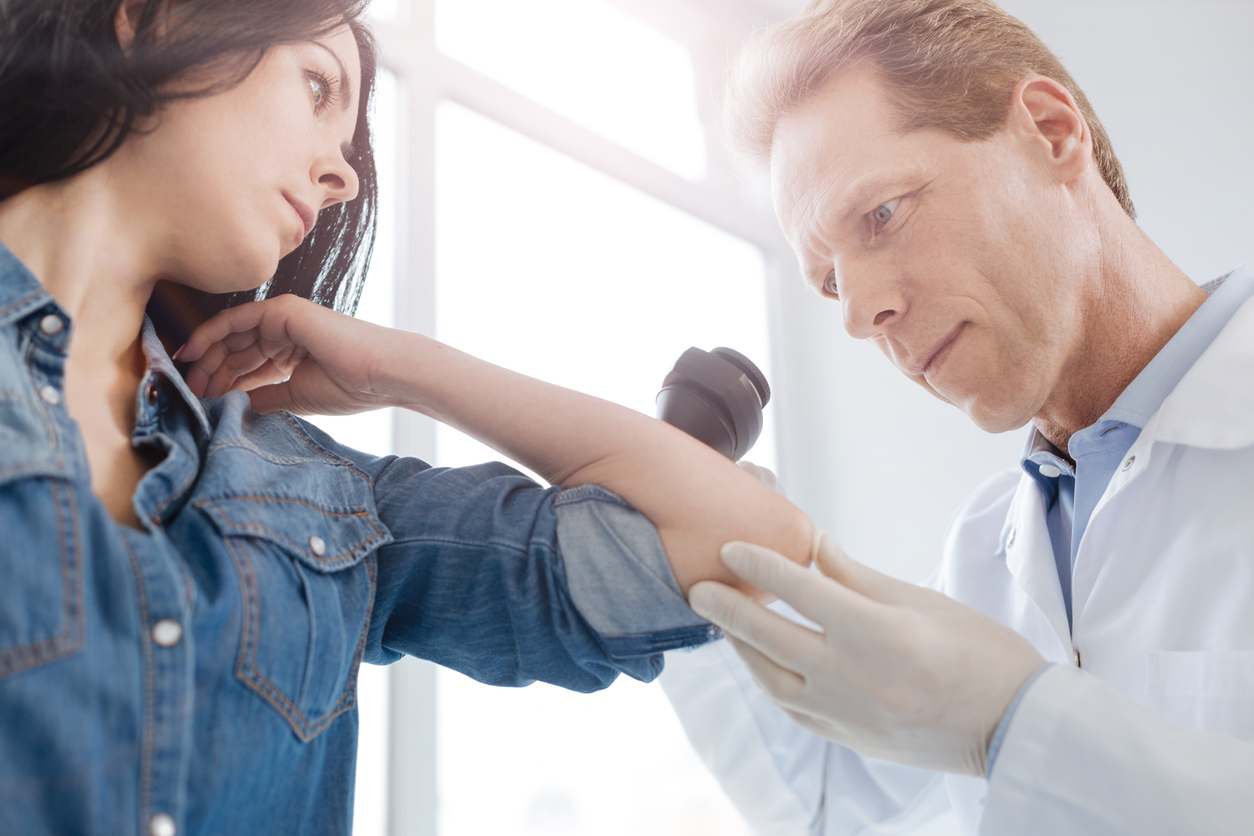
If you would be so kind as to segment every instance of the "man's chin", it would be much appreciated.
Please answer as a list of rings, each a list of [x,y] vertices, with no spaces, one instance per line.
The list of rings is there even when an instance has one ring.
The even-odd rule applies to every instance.
[[[1028,424],[1032,416],[1030,411],[1015,408],[1006,404],[990,404],[984,399],[973,396],[964,402],[957,404],[976,426],[988,433],[997,434],[1019,429]]]

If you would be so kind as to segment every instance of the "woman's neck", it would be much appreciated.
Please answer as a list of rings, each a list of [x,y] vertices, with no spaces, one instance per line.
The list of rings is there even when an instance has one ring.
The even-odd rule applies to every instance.
[[[34,186],[0,202],[0,241],[20,260],[67,313],[75,324],[73,345],[90,346],[90,357],[82,357],[90,367],[102,362],[133,367],[145,308],[158,276],[145,245],[142,221],[113,186],[108,161],[66,180]]]

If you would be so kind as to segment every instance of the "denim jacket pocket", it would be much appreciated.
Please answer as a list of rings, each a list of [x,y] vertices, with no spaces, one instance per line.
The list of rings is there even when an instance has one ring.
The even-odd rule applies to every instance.
[[[77,495],[70,466],[49,446],[47,431],[29,405],[11,392],[0,391],[0,531],[5,535],[0,547],[0,679],[70,656],[84,645],[83,546]]]
[[[301,741],[309,741],[355,703],[356,677],[365,644],[375,592],[375,549],[393,539],[372,510],[364,506],[329,506],[294,497],[237,495],[201,499],[195,503],[219,528],[239,576],[242,601],[242,629],[235,676],[283,716]]]
[[[0,547],[0,680],[76,653],[84,644],[83,549],[74,486],[67,481],[45,478],[28,478],[0,485],[0,531],[5,532],[5,541]]]

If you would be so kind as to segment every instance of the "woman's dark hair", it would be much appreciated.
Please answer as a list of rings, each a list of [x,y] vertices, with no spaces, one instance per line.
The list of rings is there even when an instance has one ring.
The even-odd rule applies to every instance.
[[[257,291],[213,295],[161,282],[148,308],[166,344],[178,346],[194,327],[218,311],[240,302],[292,293],[347,313],[354,313],[373,248],[377,210],[377,181],[368,118],[377,66],[376,46],[360,19],[368,0],[140,0],[134,41],[124,51],[116,35],[115,20],[123,0],[0,0],[0,200],[28,187],[69,177],[101,162],[116,151],[141,121],[175,99],[212,95],[237,85],[256,67],[269,47],[320,37],[347,23],[354,33],[361,59],[361,93],[350,163],[359,178],[358,198],[320,211],[317,224],[300,247],[281,260],[273,278]],[[197,87],[169,82],[189,79],[199,69],[218,70],[215,82]]]

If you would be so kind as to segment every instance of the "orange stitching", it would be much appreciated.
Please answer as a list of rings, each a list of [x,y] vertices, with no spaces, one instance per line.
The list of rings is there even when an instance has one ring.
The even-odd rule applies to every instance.
[[[252,495],[239,495],[224,498],[228,500],[243,499],[244,500],[278,502],[303,505],[331,517],[364,517],[369,524],[374,534],[352,547],[347,552],[323,557],[307,556],[305,548],[281,533],[261,523],[243,522],[231,517],[222,505],[223,499],[204,498],[194,503],[193,507],[202,510],[207,506],[217,509],[231,525],[248,530],[266,533],[288,545],[304,559],[311,559],[319,565],[323,565],[343,559],[386,535],[375,523],[369,511],[364,509],[354,512],[338,512],[328,511],[306,501],[298,499]]]
[[[149,618],[146,592],[138,559],[125,536],[121,536],[121,540],[129,556],[136,582],[137,600],[140,611],[140,638],[145,665],[144,678],[145,682],[144,725],[145,731],[143,740],[141,762],[140,821],[147,821],[150,803],[150,788],[152,764],[154,691],[152,650],[147,629]]]
[[[22,305],[29,300],[45,292],[42,287],[39,289],[31,292],[1,309],[0,310],[0,317],[5,316],[14,309]]]
[[[356,677],[368,635],[376,589],[376,564],[373,553],[366,559],[369,594],[363,624],[349,671],[344,693],[326,714],[312,720],[271,680],[257,668],[256,655],[260,632],[258,622],[257,629],[252,630],[254,619],[258,618],[259,588],[252,579],[251,563],[229,539],[227,545],[242,579],[247,587],[245,621],[247,633],[241,637],[241,649],[237,657],[236,674],[243,684],[269,704],[285,719],[302,742],[307,742],[325,730],[334,719],[355,705]]]
[[[369,476],[362,472],[349,460],[336,456],[329,451],[323,449],[315,444],[302,427],[292,421],[290,413],[279,411],[278,415],[291,426],[311,450],[322,456],[338,463],[350,469],[359,475],[373,488],[373,483]]]
[[[78,653],[85,641],[85,608],[82,583],[75,583],[77,575],[82,575],[81,537],[73,538],[73,548],[66,528],[76,528],[73,523],[77,519],[76,504],[71,491],[67,500],[60,499],[61,483],[51,482],[49,488],[54,507],[60,558],[59,563],[62,584],[64,628],[54,636],[0,651],[0,679]]]

